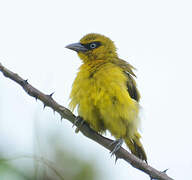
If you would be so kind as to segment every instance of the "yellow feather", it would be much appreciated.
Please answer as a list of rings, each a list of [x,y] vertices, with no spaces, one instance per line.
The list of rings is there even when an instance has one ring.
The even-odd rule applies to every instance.
[[[101,42],[100,46],[92,50],[82,51],[78,51],[78,56],[82,59],[83,63],[80,68],[76,78],[74,82],[70,96],[71,100],[69,107],[73,110],[78,106],[78,113],[94,130],[102,133],[108,129],[115,138],[123,138],[131,151],[134,154],[143,160],[147,159],[143,148],[140,142],[140,136],[138,132],[139,119],[138,115],[139,111],[139,93],[136,87],[135,81],[133,78],[135,75],[131,69],[135,69],[127,62],[118,58],[115,45],[110,39],[102,35],[96,34],[88,34],[80,40],[81,45],[85,45],[94,42]],[[138,99],[134,98],[134,93],[137,93]],[[128,87],[130,88],[128,92]],[[133,95],[131,96],[131,91]]]

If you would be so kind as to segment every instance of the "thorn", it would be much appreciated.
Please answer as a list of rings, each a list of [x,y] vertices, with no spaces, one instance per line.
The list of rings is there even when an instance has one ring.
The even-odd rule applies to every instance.
[[[43,109],[45,109],[46,105],[47,104],[44,104]]]
[[[63,117],[61,116],[60,122],[61,121],[62,122]]]
[[[116,165],[117,161],[119,159],[116,155],[115,162]]]
[[[28,83],[28,79],[24,80],[20,82],[24,85],[27,85]]]
[[[28,79],[27,79],[24,81],[26,85],[27,83],[28,85]]]
[[[164,173],[168,172],[166,171],[170,169],[167,169],[162,172]]]
[[[49,95],[52,99],[52,97],[55,92],[54,92]]]
[[[168,169],[165,170],[160,172],[162,172],[165,173],[165,175]],[[151,180],[159,180],[155,178],[155,179],[151,177]]]

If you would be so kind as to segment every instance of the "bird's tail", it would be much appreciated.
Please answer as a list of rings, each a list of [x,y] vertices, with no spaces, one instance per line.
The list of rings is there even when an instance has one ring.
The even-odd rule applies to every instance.
[[[139,133],[138,132],[132,137],[134,138],[126,138],[124,139],[126,144],[129,148],[133,154],[142,160],[144,160],[147,164],[147,157],[143,147],[140,141],[140,137],[141,137]]]

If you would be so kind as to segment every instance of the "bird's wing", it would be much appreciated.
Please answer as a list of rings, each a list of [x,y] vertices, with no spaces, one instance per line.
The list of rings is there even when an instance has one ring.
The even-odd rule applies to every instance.
[[[127,77],[127,89],[131,98],[136,99],[134,100],[139,101],[140,97],[140,94],[136,86],[136,83],[133,77],[127,72],[125,72],[125,73]]]
[[[136,77],[136,76],[133,71],[134,70],[135,70],[137,69],[130,64],[124,60],[118,58],[118,61],[116,61],[116,64],[119,66],[125,71],[131,75],[135,77]]]
[[[117,65],[122,68],[127,77],[127,89],[129,94],[131,98],[136,99],[134,100],[139,101],[140,97],[140,94],[136,86],[136,81],[135,83],[134,77],[136,77],[136,76],[133,71],[134,70],[135,70],[137,69],[132,66],[132,65],[125,61],[121,59],[117,59],[119,60],[114,61],[116,65]]]

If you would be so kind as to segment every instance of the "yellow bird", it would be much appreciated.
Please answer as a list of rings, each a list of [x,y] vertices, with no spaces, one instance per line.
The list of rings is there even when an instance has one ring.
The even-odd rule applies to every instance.
[[[124,140],[132,153],[142,160],[148,161],[147,160],[146,154],[140,140],[140,134],[138,133],[139,119],[138,115],[139,111],[139,103],[140,95],[137,89],[135,80],[134,79],[135,75],[133,72],[134,67],[118,57],[114,43],[108,38],[102,35],[94,33],[91,33],[84,36],[79,43],[69,44],[66,48],[76,51],[83,63],[80,68],[72,87],[72,90],[70,95],[71,101],[69,106],[72,111],[77,107],[79,116],[93,128],[96,132],[102,133],[108,130],[116,138],[115,147],[112,152],[113,155],[121,146]]]

